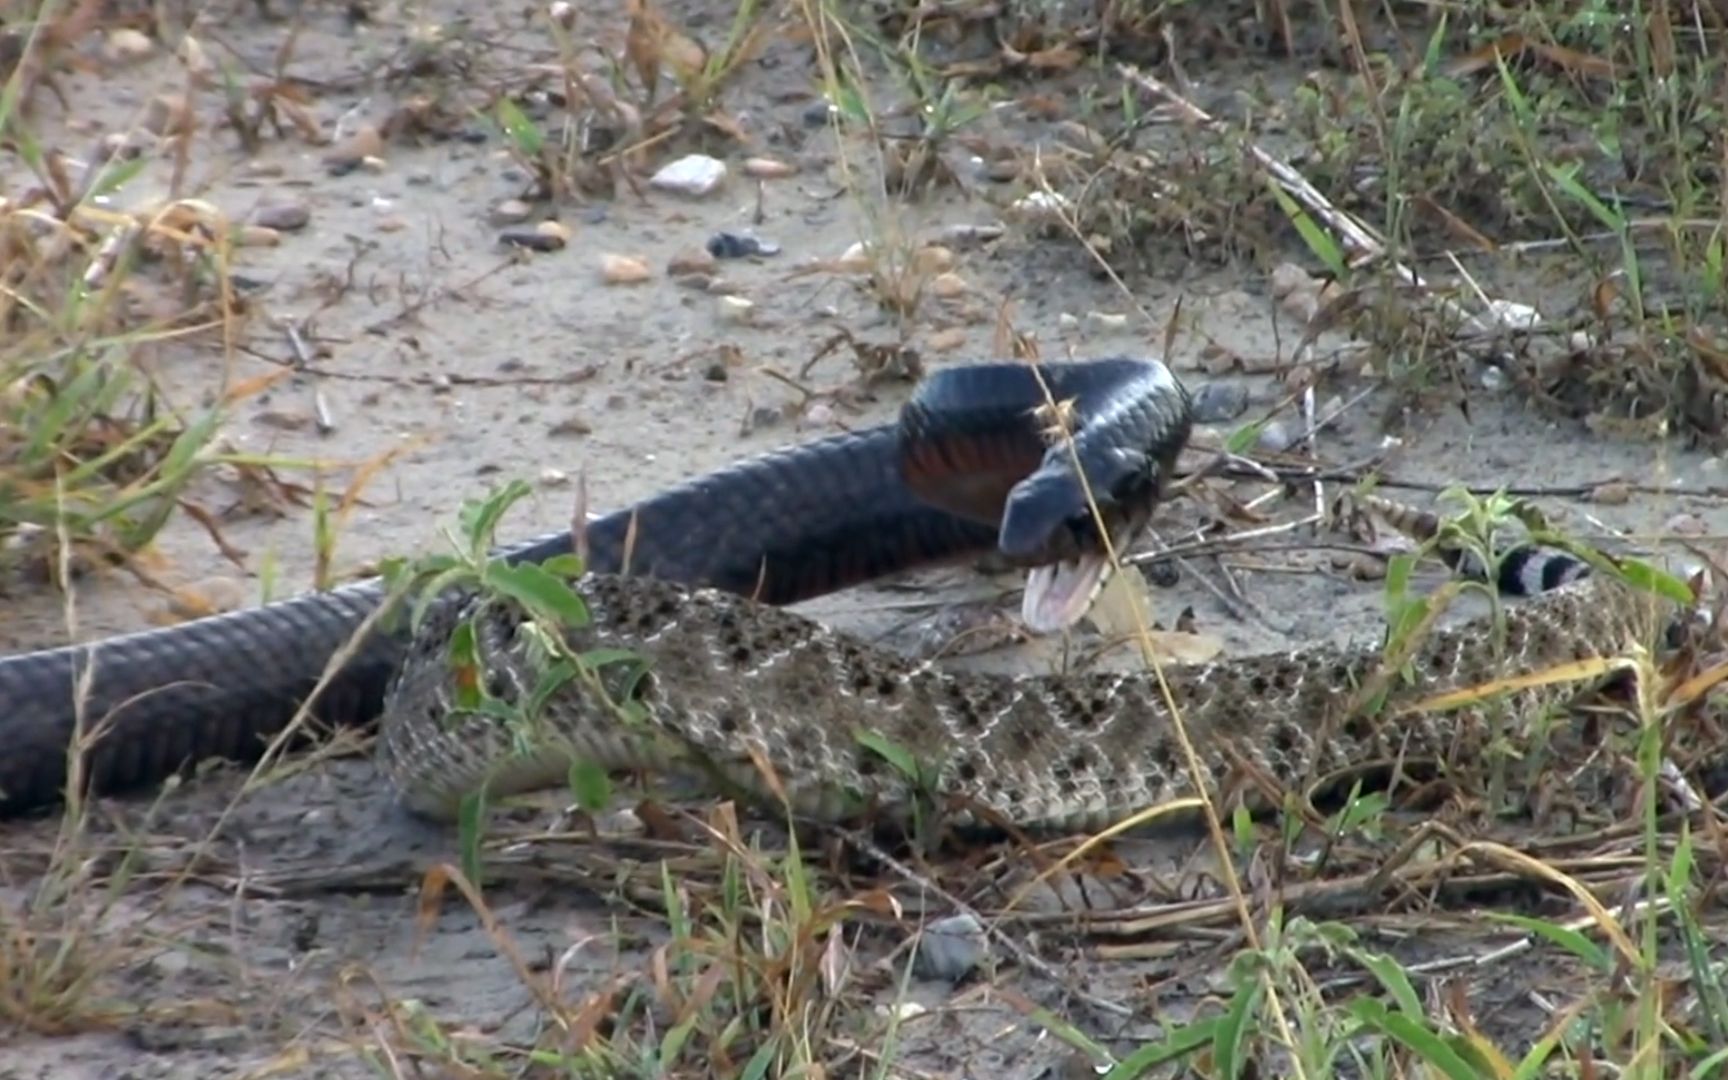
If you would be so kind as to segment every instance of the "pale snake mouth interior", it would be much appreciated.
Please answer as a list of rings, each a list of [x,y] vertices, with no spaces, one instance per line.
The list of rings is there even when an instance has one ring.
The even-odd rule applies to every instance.
[[[1035,567],[1028,572],[1022,605],[1022,620],[1030,631],[1040,635],[1056,633],[1069,629],[1087,614],[1100,593],[1112,570],[1110,559],[1103,553],[1088,553],[1077,558]]]

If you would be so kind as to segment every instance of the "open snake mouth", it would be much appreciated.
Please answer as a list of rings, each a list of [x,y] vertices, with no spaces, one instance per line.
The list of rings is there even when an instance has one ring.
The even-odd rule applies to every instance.
[[[1036,567],[1028,571],[1022,606],[1022,621],[1035,634],[1049,634],[1066,630],[1086,615],[1097,598],[1112,569],[1110,561],[1104,553],[1098,552]]]

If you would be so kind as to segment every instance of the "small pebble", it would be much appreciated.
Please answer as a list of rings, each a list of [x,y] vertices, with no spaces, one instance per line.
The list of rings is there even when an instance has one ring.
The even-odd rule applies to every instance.
[[[672,162],[657,171],[650,181],[652,187],[694,197],[706,196],[716,190],[727,175],[725,163],[705,155],[691,154]]]
[[[942,299],[955,299],[965,295],[971,291],[971,286],[959,274],[948,272],[937,275],[930,283],[930,288],[933,294]]]
[[[1620,480],[1610,480],[1597,485],[1591,490],[1589,497],[1592,502],[1603,505],[1624,505],[1631,501],[1633,490],[1629,484]]]
[[[1193,396],[1193,415],[1196,423],[1213,424],[1225,422],[1241,416],[1249,407],[1250,395],[1247,386],[1239,383],[1215,381],[1200,386]]]
[[[916,964],[919,973],[925,977],[956,983],[975,970],[987,955],[987,941],[981,925],[968,913],[936,920],[927,925],[920,936]]]
[[[742,297],[731,295],[721,295],[717,301],[717,306],[723,320],[732,323],[743,323],[748,322],[752,315],[755,305],[749,300]]]
[[[742,167],[745,174],[757,179],[776,179],[788,177],[796,173],[796,167],[791,164],[768,158],[753,157],[745,160]]]
[[[519,224],[525,221],[532,215],[533,209],[526,201],[518,199],[507,199],[494,206],[489,215],[491,222],[496,226],[503,226]]]
[[[667,271],[670,276],[680,278],[698,274],[712,274],[717,266],[716,257],[706,250],[687,249],[678,252],[672,256],[667,265]]]
[[[813,103],[804,109],[801,116],[802,122],[809,127],[821,127],[827,124],[831,116],[837,112],[836,107],[829,102],[822,100]]]
[[[1320,282],[1299,265],[1292,263],[1282,263],[1274,269],[1271,275],[1271,291],[1274,299],[1281,300],[1298,291],[1317,292],[1320,286]]]
[[[780,253],[779,245],[763,241],[751,235],[721,231],[707,240],[706,251],[716,259],[735,259],[753,256],[770,256]]]
[[[513,226],[500,231],[500,241],[506,244],[540,252],[560,251],[568,242],[569,230],[555,221],[543,221],[534,226]]]
[[[122,27],[109,32],[103,46],[103,55],[111,62],[118,64],[132,64],[148,58],[154,51],[154,42],[145,34],[135,29]]]
[[[1013,203],[1013,209],[1027,220],[1059,220],[1062,214],[1072,203],[1062,194],[1056,192],[1036,191],[1025,196]]]
[[[1094,328],[1104,330],[1119,330],[1126,326],[1128,320],[1125,314],[1096,311],[1089,311],[1086,317],[1087,322]]]
[[[1662,532],[1668,535],[1680,537],[1700,537],[1708,534],[1709,528],[1705,521],[1695,513],[1682,512],[1672,516],[1663,523]]]
[[[1262,451],[1276,453],[1286,451],[1293,443],[1298,436],[1281,419],[1273,419],[1262,428],[1258,436],[1256,446]]]
[[[241,225],[234,233],[234,241],[237,247],[272,247],[279,246],[281,239],[281,233],[274,229],[260,225]]]
[[[332,176],[346,175],[370,161],[381,163],[385,147],[382,136],[376,127],[367,123],[361,126],[351,135],[332,146],[321,159],[328,174]]]
[[[296,201],[284,201],[282,202],[267,202],[259,205],[250,216],[254,224],[278,231],[296,231],[305,227],[310,222],[310,209],[304,203]]]
[[[1463,328],[1466,332],[1485,333],[1532,331],[1541,326],[1542,318],[1535,308],[1508,300],[1496,299],[1489,302],[1487,311],[1476,315],[1465,321]]]
[[[914,266],[920,273],[939,274],[952,270],[957,264],[957,257],[951,249],[941,245],[925,245],[918,248],[914,256]]]
[[[570,485],[570,477],[568,473],[562,470],[554,468],[546,468],[540,473],[539,480],[542,487],[564,487]]]
[[[652,275],[651,269],[645,261],[635,257],[611,253],[603,253],[599,259],[602,278],[607,284],[636,284],[648,281]]]
[[[932,333],[928,340],[928,346],[932,351],[945,353],[955,351],[965,346],[968,341],[968,334],[966,328],[957,326],[943,329]]]
[[[160,979],[171,979],[184,974],[191,967],[191,960],[185,951],[171,950],[158,953],[149,960],[148,967],[154,977]]]

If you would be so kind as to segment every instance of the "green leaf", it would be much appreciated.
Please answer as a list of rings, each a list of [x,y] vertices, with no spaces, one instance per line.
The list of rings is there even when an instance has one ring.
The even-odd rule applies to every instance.
[[[1623,215],[1605,204],[1576,178],[1580,165],[1575,162],[1563,166],[1552,164],[1547,165],[1547,173],[1557,187],[1590,212],[1607,230],[1618,233],[1626,229],[1627,223]]]
[[[1543,920],[1508,912],[1487,912],[1489,918],[1513,925],[1546,939],[1601,971],[1612,971],[1613,959],[1609,952],[1581,932]]]
[[[544,144],[544,138],[535,124],[514,101],[508,98],[501,98],[497,103],[498,121],[505,134],[520,152],[529,157],[538,157]]]
[[[1390,804],[1390,798],[1383,792],[1372,792],[1361,794],[1361,783],[1358,779],[1352,786],[1351,796],[1339,818],[1337,832],[1341,835],[1348,835],[1378,820]]]
[[[1699,1063],[1688,1075],[1690,1080],[1706,1080],[1706,1078],[1719,1078],[1728,1074],[1728,1047],[1723,1047]]]
[[[458,708],[472,710],[480,708],[484,699],[483,680],[479,678],[480,658],[475,628],[472,621],[464,620],[455,627],[450,637],[447,648],[456,690],[456,703]]]
[[[1398,1004],[1399,1009],[1407,1015],[1418,1018],[1423,1016],[1421,1001],[1407,975],[1397,961],[1389,957],[1359,949],[1350,949],[1350,953],[1360,964],[1371,972]]]
[[[460,864],[464,874],[477,890],[481,888],[483,867],[481,852],[483,833],[483,824],[487,808],[486,787],[482,786],[461,798],[458,813],[458,827]]]
[[[1103,1080],[1135,1080],[1157,1066],[1188,1055],[1216,1040],[1222,1018],[1212,1017],[1179,1028],[1162,1041],[1141,1046],[1104,1074]]]
[[[1250,981],[1239,988],[1225,1014],[1219,1018],[1212,1039],[1213,1052],[1217,1067],[1216,1075],[1232,1080],[1240,1074],[1245,1062],[1242,1052],[1247,1040],[1253,1019],[1257,1012],[1264,985],[1260,979],[1249,976]]]
[[[1691,605],[1696,599],[1691,590],[1684,581],[1657,568],[1646,562],[1633,558],[1624,558],[1617,561],[1616,568],[1620,576],[1635,587],[1656,593],[1683,605]]]
[[[636,705],[639,685],[651,668],[649,661],[630,650],[613,648],[592,649],[579,655],[579,659],[590,670],[603,673],[608,682],[613,704],[617,706]]]
[[[1228,437],[1225,445],[1227,452],[1240,455],[1245,453],[1254,446],[1267,426],[1268,421],[1258,420],[1240,427]]]
[[[464,564],[454,563],[449,567],[437,573],[423,586],[415,602],[411,622],[411,626],[417,630],[436,603],[445,598],[445,593],[460,582],[468,579],[472,576],[470,571]]]
[[[879,755],[895,768],[910,779],[918,781],[924,777],[915,756],[872,729],[856,732],[855,737],[860,744]]]
[[[1337,243],[1284,188],[1276,179],[1268,176],[1267,183],[1275,198],[1309,249],[1338,281],[1344,281],[1348,275],[1348,267],[1342,251]]]
[[[560,660],[548,666],[539,679],[524,705],[522,712],[530,718],[540,716],[553,695],[575,678],[579,673],[575,665],[567,660]]]
[[[780,1050],[780,1040],[777,1034],[771,1034],[758,1048],[746,1065],[740,1075],[740,1080],[759,1080],[768,1075],[768,1070]]]
[[[598,764],[583,758],[577,758],[572,762],[568,774],[568,786],[578,805],[588,812],[596,813],[605,809],[610,803],[612,794],[610,778],[606,770]]]
[[[1481,1080],[1476,1070],[1452,1047],[1442,1038],[1402,1013],[1390,1013],[1382,1002],[1372,998],[1362,997],[1351,1001],[1346,1008],[1362,1023],[1401,1044],[1453,1080]]]
[[[112,194],[140,173],[150,162],[150,158],[145,155],[129,160],[109,163],[90,186],[85,199],[98,198]]]
[[[513,504],[528,495],[532,491],[525,481],[519,479],[511,481],[481,501],[466,500],[459,511],[458,519],[464,535],[474,552],[483,553],[496,535],[498,523]]]
[[[508,564],[499,559],[487,564],[482,579],[484,585],[514,600],[530,610],[551,615],[566,626],[583,626],[589,621],[586,604],[565,582],[534,563]]]
[[[585,572],[585,563],[581,556],[574,553],[568,553],[553,556],[539,563],[549,573],[568,580],[579,579]]]

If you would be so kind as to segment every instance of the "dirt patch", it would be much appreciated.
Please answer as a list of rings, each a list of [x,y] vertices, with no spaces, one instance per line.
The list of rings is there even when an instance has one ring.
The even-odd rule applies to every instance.
[[[295,98],[322,130],[397,127],[374,157],[334,176],[323,146],[285,132],[243,152],[215,92],[192,105],[198,140],[180,187],[238,222],[290,205],[307,220],[235,255],[248,313],[242,342],[166,338],[136,357],[172,401],[190,408],[226,388],[274,379],[234,408],[220,434],[235,454],[324,462],[324,482],[339,493],[368,461],[386,460],[338,531],[332,569],[340,577],[436,543],[459,503],[516,476],[535,482],[535,496],[507,531],[522,537],[569,521],[583,486],[592,509],[614,508],[754,451],[892,418],[911,380],[865,369],[910,349],[930,368],[1036,348],[1045,358],[1164,353],[1191,387],[1240,388],[1247,396],[1195,440],[1208,446],[1277,409],[1273,430],[1300,432],[1288,352],[1301,331],[1265,266],[1186,263],[1172,243],[1164,272],[1113,283],[1085,252],[1003,212],[1027,191],[978,176],[901,201],[856,197],[856,153],[829,129],[808,43],[779,32],[727,83],[724,112],[748,140],[680,138],[728,162],[728,180],[704,198],[647,188],[567,200],[556,213],[570,236],[560,251],[526,252],[501,244],[498,209],[538,183],[497,128],[460,90],[556,59],[546,20],[451,3],[349,19],[341,5],[307,4],[290,25],[247,3],[205,13],[200,41],[254,76],[275,71],[290,31]],[[103,800],[91,825],[87,885],[123,868],[133,885],[114,901],[86,896],[82,932],[129,943],[94,977],[80,1032],[14,1037],[0,1076],[343,1076],[527,1069],[520,1047],[560,1044],[524,970],[576,1003],[637,978],[674,934],[652,903],[659,860],[696,862],[710,847],[688,822],[669,840],[626,814],[588,833],[550,811],[516,820],[518,847],[499,842],[488,898],[499,932],[456,899],[424,908],[416,894],[429,867],[461,860],[456,837],[398,812],[364,758],[312,761],[249,791],[227,770],[163,798]],[[1041,972],[1016,962],[958,985],[904,971],[913,918],[871,920],[830,940],[846,1009],[822,1028],[822,1056],[851,1076],[891,1058],[910,1075],[1025,1077],[1080,1075],[1086,1058],[1031,1002],[1120,1054],[1201,1012],[1228,983],[1231,923],[1173,924],[1172,934],[1107,920],[1091,935],[1053,921],[1064,903],[1128,912],[1219,899],[1192,834],[1130,841],[1084,895],[1048,890],[1011,932],[1058,966]],[[1387,364],[1336,333],[1313,343],[1326,374],[1313,402],[1329,421],[1310,449],[1341,478],[1314,492],[1264,481],[1218,481],[1210,504],[1176,503],[1157,524],[1162,541],[1303,517],[1372,466],[1417,502],[1452,484],[1526,491],[1574,536],[1651,547],[1678,522],[1708,542],[1728,529],[1720,458],[1686,446],[1606,436],[1543,408],[1494,366],[1463,362],[1425,383],[1385,384]],[[1152,594],[1159,621],[1215,635],[1232,655],[1323,639],[1375,643],[1385,628],[1381,587],[1353,577],[1325,531],[1300,526],[1219,559],[1197,554]],[[79,582],[76,637],[91,639],[161,621],[191,593],[242,605],[313,585],[317,546],[306,496],[260,513],[227,473],[214,472],[187,496],[212,513],[223,546],[191,518],[175,519],[148,556],[156,590],[115,572]],[[1358,923],[1365,941],[1431,973],[1426,989],[1456,978],[1483,1028],[1525,1042],[1580,970],[1557,950],[1472,965],[1492,948],[1477,925],[1406,913]],[[120,63],[93,41],[87,70],[61,74],[30,120],[41,144],[74,148],[131,128],[186,82],[185,65],[158,45]],[[800,610],[851,632],[908,647],[943,607],[982,598],[1012,611],[1012,582],[957,569],[813,601]],[[941,267],[918,277],[916,312],[884,310],[901,278],[844,265],[849,248],[895,238],[946,248]],[[58,822],[9,822],[1,833],[8,912],[40,896]],[[6,649],[44,648],[68,639],[61,597],[15,583],[0,628]],[[951,661],[990,670],[1054,670],[1065,643],[1032,641]],[[139,206],[168,195],[176,161],[158,148],[109,205]],[[1050,127],[1024,102],[981,123],[979,145],[1043,138]],[[665,14],[712,45],[725,38],[729,9],[687,0]],[[581,29],[624,52],[625,10],[606,4],[580,11]],[[715,260],[701,255],[720,233],[756,235],[779,252]],[[568,1067],[569,1075],[652,1075],[650,1058]],[[1483,892],[1524,911],[1564,908],[1500,881]],[[784,846],[772,827],[747,818],[739,833],[751,851]],[[1220,62],[1209,80],[1247,84],[1259,60]],[[1008,897],[982,884],[965,898],[988,913]],[[789,167],[765,180],[745,174],[750,156]],[[971,854],[984,882],[1009,855]],[[426,121],[419,136],[400,133],[408,108]],[[931,919],[953,912],[910,887]],[[9,191],[29,183],[8,164]]]

